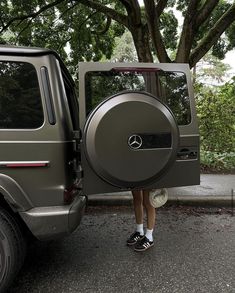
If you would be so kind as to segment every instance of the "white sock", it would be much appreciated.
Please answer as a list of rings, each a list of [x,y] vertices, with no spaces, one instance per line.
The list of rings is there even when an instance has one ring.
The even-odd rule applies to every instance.
[[[153,232],[153,229],[149,230],[150,229],[146,229],[146,231],[145,235],[149,240],[150,241],[152,242],[153,240],[153,234],[152,236]]]
[[[144,235],[144,233],[143,224],[136,224],[136,231],[140,233],[140,235]]]

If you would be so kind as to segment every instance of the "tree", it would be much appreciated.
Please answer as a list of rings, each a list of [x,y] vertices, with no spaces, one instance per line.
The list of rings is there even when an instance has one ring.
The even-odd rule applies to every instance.
[[[81,5],[75,1],[58,1],[34,0],[30,1],[12,0],[13,1],[1,0],[0,21],[0,42],[19,45],[43,47],[51,48],[57,51],[66,62],[71,72],[74,72],[79,61],[98,61],[104,56],[110,59],[115,43],[115,38],[123,34],[125,29],[116,22],[112,22],[104,15],[96,11]],[[67,51],[66,47],[70,48]]]
[[[216,86],[223,84],[231,78],[231,73],[230,75],[229,71],[232,67],[228,64],[223,62],[209,52],[200,60],[194,68],[193,71],[194,78],[194,82],[199,83],[201,83],[205,85]]]
[[[235,135],[234,137],[235,125],[235,76],[230,81],[221,86],[213,87],[209,87],[200,85],[196,85],[199,87],[196,99],[197,110],[199,121],[199,125],[201,144],[201,162],[204,167],[216,169],[225,169],[234,172],[235,168]]]
[[[111,59],[111,61],[118,62],[138,62],[138,60],[133,41],[132,37],[129,31],[126,31],[121,37],[117,38],[116,39],[114,50]]]
[[[17,34],[18,42],[23,43],[30,39],[32,44],[42,39],[42,43],[49,39],[53,40],[54,45],[60,44],[60,49],[69,43],[71,50],[71,58],[78,60],[84,57],[88,60],[100,60],[102,53],[110,57],[114,44],[114,38],[124,32],[124,28],[129,30],[132,36],[139,60],[143,62],[152,62],[155,54],[160,62],[178,62],[189,63],[191,68],[212,48],[213,54],[221,58],[224,56],[225,52],[235,47],[235,1],[214,0],[144,0],[144,6],[140,7],[138,0],[119,0],[115,1],[107,0],[35,0],[31,1],[13,0],[1,0],[0,33],[10,31]],[[180,34],[177,33],[178,21],[174,13],[174,9],[181,11],[184,21]],[[174,61],[169,58],[169,50],[176,50]],[[41,34],[45,37],[40,39]]]

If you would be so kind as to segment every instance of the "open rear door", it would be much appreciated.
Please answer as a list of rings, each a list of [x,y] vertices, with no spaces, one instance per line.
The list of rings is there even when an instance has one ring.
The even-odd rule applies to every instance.
[[[190,72],[188,65],[184,64],[146,64],[140,63],[136,64],[106,63],[79,63],[79,93],[80,123],[82,127],[81,160],[84,175],[83,184],[83,190],[85,194],[111,192],[134,189],[147,189],[178,186],[193,185],[199,184],[200,180],[199,149],[199,137]]]

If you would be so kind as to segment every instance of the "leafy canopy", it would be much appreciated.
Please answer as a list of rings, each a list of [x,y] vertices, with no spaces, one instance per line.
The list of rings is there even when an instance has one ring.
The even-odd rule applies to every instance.
[[[74,68],[78,61],[85,60],[99,60],[104,57],[110,59],[115,45],[115,37],[120,37],[126,29],[131,33],[139,61],[152,62],[155,56],[162,62],[188,62],[192,68],[211,48],[214,56],[223,58],[226,52],[235,47],[235,1],[212,0],[144,0],[144,6],[140,7],[138,0],[23,0],[2,0],[0,4],[0,43],[6,43],[45,47],[50,47],[56,50],[66,60],[68,65]],[[179,14],[183,15],[183,24],[179,25]]]

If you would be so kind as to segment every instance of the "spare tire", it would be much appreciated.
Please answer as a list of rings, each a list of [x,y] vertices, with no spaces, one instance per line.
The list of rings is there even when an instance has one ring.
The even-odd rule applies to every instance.
[[[179,132],[177,124],[173,114],[169,108],[162,102],[151,94],[144,92],[121,92],[107,99],[98,105],[90,114],[85,124],[83,137],[86,157],[91,167],[97,175],[110,184],[123,188],[127,188],[142,187],[154,181],[165,173],[173,163],[176,157],[179,138]]]

